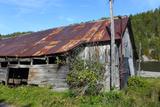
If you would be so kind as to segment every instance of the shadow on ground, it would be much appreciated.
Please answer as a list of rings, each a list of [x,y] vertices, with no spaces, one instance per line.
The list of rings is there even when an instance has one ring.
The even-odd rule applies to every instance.
[[[16,106],[6,103],[4,99],[0,99],[0,107],[16,107]],[[28,105],[21,106],[24,107],[32,107],[32,104],[26,104]]]

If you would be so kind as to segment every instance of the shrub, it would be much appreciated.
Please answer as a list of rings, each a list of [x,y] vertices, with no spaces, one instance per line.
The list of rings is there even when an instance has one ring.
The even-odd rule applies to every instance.
[[[104,72],[105,70],[103,65],[97,62],[90,61],[86,61],[78,59],[77,59],[72,63],[71,67],[71,71],[69,73],[67,77],[67,81],[71,89],[76,95],[80,95],[81,93],[81,95],[85,94],[92,95],[98,94],[102,88],[103,85],[101,84],[100,83],[103,77]]]
[[[131,88],[145,88],[147,86],[147,82],[146,81],[145,82],[143,78],[135,76],[136,77],[133,77],[129,78],[128,83],[128,87]]]

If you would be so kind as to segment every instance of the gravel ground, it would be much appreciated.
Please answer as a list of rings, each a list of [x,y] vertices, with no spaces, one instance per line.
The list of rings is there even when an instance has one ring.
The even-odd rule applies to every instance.
[[[160,77],[160,72],[156,72],[146,71],[141,71],[140,74],[140,76],[145,77],[156,77],[156,78]]]

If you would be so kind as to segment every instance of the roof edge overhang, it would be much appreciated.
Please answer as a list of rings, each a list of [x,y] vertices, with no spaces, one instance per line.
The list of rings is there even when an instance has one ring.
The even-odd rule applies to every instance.
[[[100,43],[104,43],[104,42],[109,44],[110,42],[110,40],[106,40],[102,41],[103,40],[99,41],[101,40],[97,41],[93,42],[95,43],[91,42],[83,42],[77,45],[72,47],[72,49],[69,49],[62,52],[55,52],[54,54],[54,52],[51,54],[36,55],[24,56],[26,55],[19,56],[21,55],[17,55],[11,56],[13,55],[9,56],[0,56],[0,57],[4,57],[4,58],[8,57],[15,58],[23,58],[36,57],[43,57],[53,55],[62,55],[67,54],[71,51],[80,46],[86,44],[91,44]],[[127,22],[127,25],[124,26],[126,30],[126,27],[127,27],[129,22],[129,18],[126,16],[122,17],[121,18],[122,20],[124,18],[126,18]],[[122,38],[116,38],[117,41],[121,39]],[[121,19],[119,18],[119,17],[114,18],[117,19]],[[123,30],[123,34],[124,32],[125,30]],[[133,43],[132,43],[133,45],[135,44]]]

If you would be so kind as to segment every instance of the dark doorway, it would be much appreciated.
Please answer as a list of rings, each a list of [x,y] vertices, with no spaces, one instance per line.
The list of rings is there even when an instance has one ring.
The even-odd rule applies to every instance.
[[[122,64],[121,62],[121,66],[120,79],[120,85],[121,89],[125,88],[127,85],[128,79],[130,75],[130,72],[128,59],[126,56],[123,60]]]
[[[9,68],[8,83],[8,85],[18,86],[21,85],[27,85],[29,70],[29,68]]]

